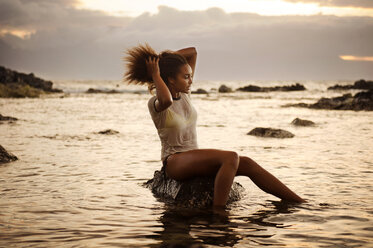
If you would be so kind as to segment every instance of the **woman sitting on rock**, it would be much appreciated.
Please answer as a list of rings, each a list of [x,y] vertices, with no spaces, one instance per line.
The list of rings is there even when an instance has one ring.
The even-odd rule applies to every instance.
[[[292,191],[274,176],[259,165],[252,159],[246,156],[240,156],[234,151],[215,149],[199,149],[197,142],[196,125],[197,113],[191,101],[190,92],[196,64],[197,52],[193,46],[176,51],[166,50],[158,54],[146,43],[145,47],[141,45],[127,50],[127,55],[124,59],[127,63],[128,70],[125,74],[124,80],[128,83],[147,84],[150,94],[155,87],[157,93],[148,100],[148,108],[162,144],[161,157],[163,164],[162,170],[170,178],[177,180],[183,180],[198,176],[215,175],[213,207],[220,209],[225,207],[232,184],[235,176],[247,176],[262,190],[286,201],[297,202],[304,202],[304,200]]]

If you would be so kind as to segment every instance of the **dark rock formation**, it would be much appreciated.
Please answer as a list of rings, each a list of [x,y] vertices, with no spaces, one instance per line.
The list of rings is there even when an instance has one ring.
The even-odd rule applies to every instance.
[[[19,85],[28,85],[34,88],[40,89],[47,92],[64,92],[60,89],[52,88],[53,84],[51,81],[47,81],[37,77],[35,77],[33,73],[27,74],[8,69],[2,66],[0,66],[0,84],[9,85],[7,84],[12,84],[14,88],[14,84]]]
[[[0,145],[0,164],[2,163],[6,163],[11,162],[17,160],[19,159],[14,155],[6,151],[4,147]]]
[[[205,90],[201,88],[199,88],[195,91],[190,92],[193,94],[207,94],[209,93]]]
[[[90,88],[84,93],[122,93],[118,91],[113,89],[111,90],[103,90],[91,88]]]
[[[353,97],[351,93],[348,93],[338,97],[328,98],[323,98],[319,99],[316,103],[310,104],[302,103],[292,104],[287,104],[282,106],[287,107],[306,107],[316,109],[322,109],[345,110],[353,110],[358,111],[362,110],[373,111],[373,89],[368,91],[362,91],[355,94]]]
[[[306,88],[302,85],[298,83],[296,83],[296,84],[288,86],[282,86],[266,87],[262,87],[254,85],[250,85],[243,87],[238,88],[237,91],[256,92],[260,92],[279,91],[297,91],[306,90]]]
[[[120,132],[112,129],[105,129],[107,130],[99,131],[98,134],[105,134],[110,135],[119,133]]]
[[[309,120],[299,119],[300,118],[296,118],[290,123],[296,126],[314,126],[315,124],[315,123]]]
[[[266,128],[260,127],[258,127],[251,130],[251,131],[246,134],[251,135],[265,137],[284,138],[291,138],[295,135],[288,131],[280,129]]]
[[[19,120],[17,118],[9,116],[4,116],[0,114],[0,121],[14,121]]]
[[[232,92],[232,89],[231,88],[226,86],[226,84],[225,86],[224,84],[220,86],[218,90],[220,93],[227,93]]]
[[[213,202],[215,176],[207,177],[206,176],[200,177],[196,177],[188,180],[178,181],[170,178],[162,171],[154,171],[154,177],[143,184],[144,187],[150,188],[155,196],[162,201],[175,204],[180,206],[195,207],[207,207],[212,206]],[[228,204],[241,199],[245,191],[242,185],[237,182],[233,182],[227,203]]]
[[[366,81],[363,79],[357,81],[352,85],[341,85],[337,84],[333,86],[326,88],[329,90],[339,90],[356,89],[373,89],[373,81]]]

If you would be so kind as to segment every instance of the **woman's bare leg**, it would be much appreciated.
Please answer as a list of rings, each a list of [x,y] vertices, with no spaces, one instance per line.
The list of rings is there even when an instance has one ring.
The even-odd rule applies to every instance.
[[[295,202],[304,202],[306,201],[292,191],[279,180],[274,176],[263,168],[253,160],[246,156],[240,156],[239,165],[236,176],[243,175],[247,176],[261,189],[266,192],[274,195],[284,200]]]
[[[229,193],[235,176],[236,176],[239,163],[239,155],[235,152],[216,149],[196,149],[172,155],[167,160],[166,172],[169,177],[178,180],[183,180],[191,178],[195,176],[204,176],[215,175],[213,207],[224,207],[228,199]]]

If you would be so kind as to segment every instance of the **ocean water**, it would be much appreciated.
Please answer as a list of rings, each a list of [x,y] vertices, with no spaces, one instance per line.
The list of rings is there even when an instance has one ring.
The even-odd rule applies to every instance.
[[[262,191],[247,177],[239,176],[234,179],[245,187],[244,199],[227,206],[227,216],[215,214],[205,209],[187,209],[177,208],[157,200],[149,189],[140,186],[153,176],[154,171],[161,168],[160,154],[161,144],[147,108],[147,100],[151,97],[146,88],[136,85],[127,86],[118,81],[54,81],[54,87],[61,88],[67,93],[50,95],[37,99],[0,99],[0,113],[19,118],[17,122],[0,124],[0,144],[18,157],[18,161],[0,165],[0,247],[169,247],[173,244],[198,244],[205,247],[373,247],[373,112],[362,111],[321,110],[281,106],[288,103],[315,102],[321,97],[330,97],[356,91],[326,91],[327,87],[336,84],[351,84],[351,81],[296,81],[306,86],[308,91],[255,93],[247,92],[219,93],[213,89],[208,96],[192,94],[192,101],[198,113],[197,132],[199,147],[232,150],[251,158],[277,177],[296,193],[309,201],[303,204],[285,204],[275,197]],[[224,84],[234,89],[250,84],[268,86],[293,84],[295,81],[195,81],[191,90],[199,88],[210,90]],[[282,128],[294,133],[295,137],[286,139],[264,138],[246,135],[254,127]],[[104,89],[116,89],[122,92],[118,94],[87,94],[83,92],[90,87]],[[295,127],[290,124],[295,117],[316,122],[316,127]],[[119,134],[105,135],[96,133],[106,129],[115,129]]]

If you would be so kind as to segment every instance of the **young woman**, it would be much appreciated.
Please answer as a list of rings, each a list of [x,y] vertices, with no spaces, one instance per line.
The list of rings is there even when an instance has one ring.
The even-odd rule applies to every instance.
[[[224,208],[235,176],[247,176],[262,190],[284,200],[294,202],[305,202],[302,198],[292,191],[274,176],[263,168],[252,159],[246,156],[240,156],[234,151],[215,149],[199,149],[197,141],[196,128],[197,113],[191,102],[190,91],[195,71],[197,52],[193,46],[176,51],[166,50],[158,54],[146,43],[145,47],[141,45],[127,50],[127,55],[124,59],[127,63],[128,70],[123,80],[128,83],[147,84],[150,94],[156,88],[156,94],[148,100],[148,108],[162,144],[161,159],[164,163],[162,168],[168,177],[178,180],[183,180],[202,175],[215,175],[213,208]]]

